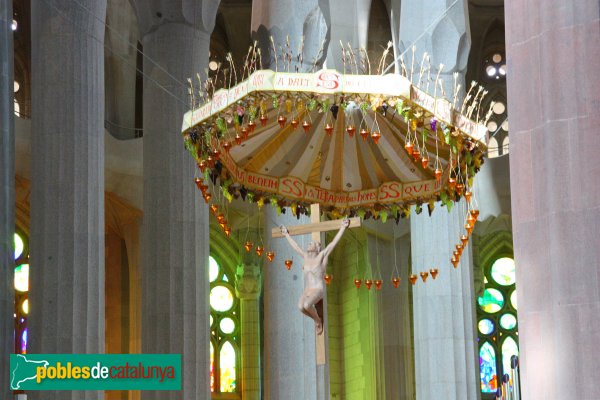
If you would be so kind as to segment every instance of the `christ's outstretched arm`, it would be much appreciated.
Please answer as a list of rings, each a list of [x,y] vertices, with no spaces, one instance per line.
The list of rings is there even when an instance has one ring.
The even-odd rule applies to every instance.
[[[350,220],[348,218],[344,218],[342,221],[340,230],[338,232],[334,238],[327,246],[324,250],[325,255],[328,256],[340,240],[343,234],[346,229],[350,224]]]
[[[304,258],[306,258],[304,250],[293,240],[289,234],[288,229],[284,226],[283,225],[279,227],[282,233],[295,251]]]

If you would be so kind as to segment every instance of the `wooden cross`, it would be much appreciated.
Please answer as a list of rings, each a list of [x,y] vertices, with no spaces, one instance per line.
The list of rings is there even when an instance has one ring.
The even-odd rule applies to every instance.
[[[321,233],[341,229],[340,220],[335,220],[320,222],[320,204],[311,204],[311,223],[297,226],[287,227],[289,235],[302,235],[310,233],[312,241],[316,241],[322,244]],[[323,334],[316,336],[316,357],[317,365],[325,365],[327,362],[326,338],[327,334],[325,312],[322,300],[316,306],[318,314],[321,318],[323,325]],[[361,219],[358,217],[350,218],[350,223],[348,228],[361,227]],[[284,237],[279,227],[272,228],[272,238],[278,238]]]

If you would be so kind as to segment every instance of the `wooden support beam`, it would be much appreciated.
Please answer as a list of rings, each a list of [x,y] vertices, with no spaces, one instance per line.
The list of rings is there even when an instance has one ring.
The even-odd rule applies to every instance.
[[[287,227],[289,234],[293,236],[298,235],[313,234],[313,240],[315,240],[314,234],[318,235],[320,232],[324,232],[338,230],[341,228],[341,220],[329,220],[331,221],[317,222],[313,222],[309,224],[293,226]],[[361,220],[359,217],[350,218],[350,223],[349,228],[361,227]],[[284,237],[279,228],[272,228],[272,238],[279,238]],[[313,213],[311,213],[311,221],[312,217]]]

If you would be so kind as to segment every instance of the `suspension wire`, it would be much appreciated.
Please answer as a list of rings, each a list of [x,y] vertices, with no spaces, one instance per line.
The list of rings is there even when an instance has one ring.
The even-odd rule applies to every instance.
[[[445,17],[452,7],[458,3],[458,0],[455,0],[452,4],[430,23],[420,35],[410,43],[402,53],[391,63],[383,70],[382,75],[388,72],[389,69],[399,61],[401,60],[405,53],[411,49],[417,41],[419,41],[427,32],[431,28]]]

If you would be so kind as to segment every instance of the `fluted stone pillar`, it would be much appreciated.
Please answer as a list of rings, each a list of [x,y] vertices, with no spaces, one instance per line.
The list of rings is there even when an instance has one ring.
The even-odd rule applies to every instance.
[[[31,246],[29,340],[31,353],[103,353],[105,344],[104,265],[104,29],[103,19],[106,12],[106,0],[86,0],[81,3],[88,11],[64,1],[31,2],[32,55],[32,145]],[[104,393],[89,391],[54,391],[41,393],[33,392],[30,396],[35,399],[102,399]]]
[[[262,286],[261,266],[254,264],[248,264],[237,266],[235,286],[237,296],[240,300],[241,354],[242,375],[241,380],[241,395],[244,400],[261,400],[261,364],[260,325],[261,325],[259,300],[261,292]]]
[[[382,301],[383,312],[382,316],[383,324],[383,348],[385,371],[385,399],[411,400],[415,398],[414,377],[414,368],[412,342],[410,292],[412,287],[408,281],[408,277],[410,273],[410,250],[411,244],[409,228],[410,222],[402,219],[399,224],[394,226],[393,240],[389,247],[395,246],[396,256],[393,248],[387,249],[386,258],[380,258],[384,282]],[[401,279],[399,287],[395,289],[390,281],[394,267],[395,262],[397,266],[399,274],[395,274]]]
[[[423,400],[436,399],[443,395],[450,399],[479,399],[478,370],[475,327],[476,323],[471,246],[464,250],[459,268],[454,271],[450,262],[455,245],[464,229],[464,212],[461,206],[455,205],[450,213],[438,203],[431,217],[424,211],[421,215],[411,214],[411,226],[412,271],[417,274],[436,266],[440,271],[438,278],[425,286],[417,284],[413,289],[413,305],[416,397]],[[424,51],[431,57],[432,81],[436,77],[440,63],[444,65],[443,72],[440,77],[443,83],[445,98],[453,99],[454,72],[458,72],[457,82],[464,91],[464,78],[470,46],[470,34],[467,1],[426,0],[417,2],[401,2],[399,53],[407,49],[403,60],[409,69],[412,62],[412,45],[416,46],[415,70],[419,70]],[[429,93],[434,94],[434,81],[429,86]],[[419,77],[415,72],[413,82],[418,85]],[[420,86],[426,90],[425,77]],[[441,97],[441,91],[438,87],[436,96]]]
[[[444,65],[440,78],[443,81],[445,96],[452,101],[454,79],[453,74],[459,71],[458,82],[464,90],[465,86],[464,81],[471,41],[467,0],[423,0],[421,1],[402,1],[401,6],[399,43],[397,41],[395,53],[399,56],[405,51],[403,58],[407,68],[411,68],[412,60],[412,45],[416,47],[414,66],[413,83],[418,84],[420,65],[425,51],[431,58],[431,72],[430,77],[432,81],[429,85],[429,93],[434,94],[434,80],[437,74],[440,63]],[[421,84],[422,90],[427,88],[426,79],[424,76]],[[398,0],[391,0],[393,9],[397,7]],[[441,92],[438,87],[437,94],[439,97]]]
[[[209,285],[208,274],[209,240],[208,209],[193,182],[196,169],[193,158],[184,148],[180,130],[183,113],[189,108],[185,83],[188,77],[193,77],[207,66],[210,37],[219,1],[210,2],[194,1],[174,1],[139,1],[135,3],[144,51],[147,56],[144,60],[144,157],[144,212],[142,232],[142,353],[173,353],[182,355],[182,391],[162,392],[142,391],[142,399],[186,399],[210,398],[209,345],[210,341],[209,314]]]
[[[344,69],[344,65],[342,61],[342,49],[340,44],[340,40],[347,49],[348,43],[354,49],[366,49],[367,46],[370,10],[372,0],[330,0],[331,29],[331,38],[327,56],[327,68],[336,69],[342,73]],[[347,72],[350,73],[350,66],[346,65]]]
[[[15,224],[15,198],[15,187],[14,153],[15,152],[13,110],[13,33],[11,29],[12,17],[12,2],[3,0],[0,4],[0,266],[0,338],[0,351],[3,355],[0,359],[0,397],[8,399],[10,395],[9,368],[9,359],[8,354],[14,352],[14,325],[13,321],[14,305],[14,295],[13,276],[14,272],[13,239]]]
[[[418,399],[428,400],[439,399],[442,395],[445,399],[468,400],[479,398],[478,371],[475,328],[476,322],[471,243],[463,252],[458,268],[454,269],[450,262],[454,248],[464,230],[464,209],[457,203],[449,214],[446,209],[438,204],[431,217],[425,211],[418,216],[412,211],[411,218],[412,272],[416,274],[434,267],[439,269],[439,274],[436,280],[430,280],[424,285],[420,278],[413,290],[413,307],[416,395]]]
[[[284,238],[276,239],[271,238],[271,229],[282,225],[289,226],[311,222],[305,217],[299,221],[291,215],[290,210],[280,216],[269,206],[265,206],[265,238],[268,242],[267,249],[275,251],[276,257],[272,263],[265,261],[263,266],[264,288],[264,354],[264,387],[266,400],[290,399],[317,400],[317,378],[315,352],[315,325],[313,320],[303,315],[298,309],[297,305],[304,289],[302,259],[290,246]],[[305,248],[311,240],[310,235],[293,236],[300,246]],[[293,266],[289,272],[283,264],[285,259],[293,259]]]
[[[308,72],[315,63],[316,69],[320,68],[327,55],[327,51],[330,40],[330,27],[331,23],[329,2],[319,0],[305,0],[301,1],[289,0],[255,0],[252,6],[252,21],[251,26],[253,39],[258,41],[262,51],[264,68],[276,69],[276,64],[269,37],[272,36],[277,46],[285,46],[286,38],[289,37],[291,49],[295,55],[298,51],[303,35],[304,41],[303,61],[301,65],[294,59],[290,67],[290,72]],[[277,47],[278,55],[277,67],[279,71],[284,71],[288,68],[281,60],[281,53]],[[323,51],[318,53],[322,47]]]
[[[600,256],[600,186],[598,177],[600,170],[600,141],[597,128],[600,124],[600,71],[597,64],[600,59],[600,5],[597,0],[584,0],[566,3],[555,0],[525,0],[506,3],[506,44],[508,64],[508,105],[510,112],[510,160],[513,228],[517,283],[522,395],[522,399],[600,399],[598,343],[600,339],[600,276],[597,269]]]

